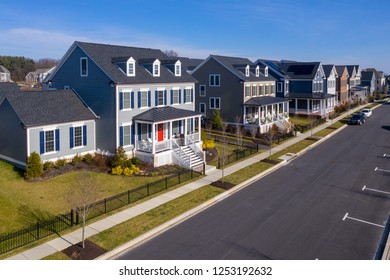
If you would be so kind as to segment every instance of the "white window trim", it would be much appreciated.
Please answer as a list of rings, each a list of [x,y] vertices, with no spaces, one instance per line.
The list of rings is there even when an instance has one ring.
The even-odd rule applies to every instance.
[[[160,68],[161,62],[157,59],[153,62],[152,73],[154,77],[160,77],[160,73],[161,67]],[[157,69],[157,73],[155,73],[155,69]],[[154,67],[158,66],[157,67],[157,68]]]
[[[184,104],[188,104],[192,103],[191,100],[191,94],[192,96],[191,91],[193,88],[194,87],[185,87],[186,93],[187,95],[188,90],[190,90],[190,99],[188,102],[187,97],[186,95],[186,101]],[[184,95],[183,97],[183,102],[184,100]]]
[[[133,146],[131,143],[131,136],[132,138],[131,132],[131,128],[132,122],[124,122],[126,123],[121,123],[121,125],[119,126],[126,127],[124,126],[129,126],[130,128],[130,144],[128,145],[123,145],[123,147],[129,147]],[[124,143],[123,139],[122,140]],[[124,135],[123,136],[124,138]]]
[[[178,87],[174,87],[173,86],[172,91],[177,91],[178,97],[178,102],[176,103],[173,102],[174,101],[173,94],[172,95],[173,101],[172,99],[172,105],[179,105],[180,103],[180,96],[179,98],[180,92],[180,88]]]
[[[162,92],[163,96],[163,104],[159,104],[156,106],[158,107],[162,107],[167,106],[164,104],[168,104],[167,100],[165,100],[165,95],[164,93],[166,89],[164,88],[157,88],[156,91],[158,92]],[[158,104],[158,100],[157,102]],[[157,97],[158,99],[158,96]]]
[[[83,77],[88,77],[89,68],[88,65],[88,58],[86,57],[80,57],[80,76]],[[82,61],[85,60],[86,62],[86,74],[83,74],[82,67]]]
[[[126,72],[128,77],[135,77],[136,73],[135,72],[135,61],[133,57],[130,57],[127,62],[126,65]],[[133,67],[133,73],[129,73],[130,65],[134,66]]]
[[[130,101],[129,108],[124,108],[124,105],[122,109],[122,110],[119,111],[128,111],[132,110],[131,105],[131,92],[133,92],[133,90],[126,90],[128,89],[124,90],[121,91],[123,95],[123,98],[122,103],[124,100],[124,96],[125,92],[127,94],[129,94],[129,99]]]
[[[219,97],[210,97],[209,100],[209,109],[220,109],[221,108],[220,104],[221,106],[221,98]],[[217,99],[219,99],[219,106],[218,108],[215,106],[216,102],[215,101]],[[214,99],[214,103],[214,107],[211,107],[211,100]]]
[[[246,77],[249,77],[250,75],[250,67],[248,64],[245,69],[245,73]]]
[[[73,142],[74,148],[73,146],[72,150],[75,150],[83,148],[87,146],[83,145],[84,134],[83,127],[86,124],[81,124],[83,125],[72,125],[73,129]],[[82,145],[78,146],[75,146],[75,128],[77,127],[81,127],[81,141]]]
[[[256,67],[255,73],[256,77],[259,77],[260,72],[260,68],[261,67],[257,66]]]
[[[269,75],[268,70],[269,70],[267,65],[265,68],[265,77],[268,77],[268,73]]]
[[[50,155],[55,154],[59,151],[56,151],[56,135],[55,130],[59,128],[57,127],[47,127],[43,129],[44,135],[44,151],[43,155]],[[53,131],[54,150],[55,151],[47,152],[46,151],[46,132],[48,132],[49,131]]]
[[[220,87],[221,82],[220,75],[221,74],[210,74],[209,77],[209,86],[212,87]],[[218,76],[219,78],[219,83],[217,86],[215,83],[216,79],[215,78],[216,77]],[[214,81],[214,85],[211,84],[211,76],[214,76]]]
[[[174,70],[175,76],[181,76],[181,62],[179,61],[177,61],[174,66]],[[178,72],[177,70],[178,68]]]
[[[149,104],[148,92],[151,90],[148,89],[140,89],[139,91],[141,92],[140,96],[141,100],[140,101],[141,107],[138,109],[144,109],[149,108],[148,104]],[[147,103],[146,106],[142,106],[142,93],[143,93],[146,92],[147,99]]]

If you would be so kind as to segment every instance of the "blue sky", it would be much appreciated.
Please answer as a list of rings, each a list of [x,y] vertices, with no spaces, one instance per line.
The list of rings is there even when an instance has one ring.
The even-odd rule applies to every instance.
[[[0,55],[8,55],[23,56],[34,59],[45,58],[61,58],[75,40],[81,41],[175,50],[181,56],[197,58],[205,58],[210,54],[215,54],[246,57],[252,60],[259,58],[300,60],[301,61],[320,61],[325,64],[358,64],[362,67],[374,67],[390,74],[390,35],[388,31],[390,26],[390,0],[340,0],[336,1],[314,0],[207,0],[151,0],[147,1],[137,0],[60,0],[52,1],[0,0],[0,17],[2,21],[0,28]]]

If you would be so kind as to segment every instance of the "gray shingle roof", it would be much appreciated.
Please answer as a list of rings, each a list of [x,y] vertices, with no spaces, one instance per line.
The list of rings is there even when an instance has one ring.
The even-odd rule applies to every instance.
[[[257,65],[248,59],[247,58],[233,57],[215,55],[211,55],[211,58],[213,58],[227,68],[242,80],[245,81],[275,81],[276,79],[269,75],[267,77],[260,71],[259,77],[256,77],[255,73],[255,69]],[[245,69],[248,64],[250,67],[250,74],[248,78],[245,74]]]
[[[314,79],[318,69],[320,65],[320,62],[293,62],[291,63],[278,63],[278,66],[285,72],[293,79]]]
[[[0,85],[0,93],[7,92],[18,92],[20,91],[19,87],[16,83],[10,82],[1,82]]]
[[[146,70],[144,66],[138,63],[140,61],[143,63],[151,63],[157,59],[163,61],[167,59],[171,59],[160,50],[154,49],[132,47],[101,44],[81,42],[75,42],[75,44],[81,48],[115,83],[123,84],[146,83],[166,83],[195,82],[197,80],[185,71],[181,71],[181,76],[176,76],[165,67],[163,63],[161,65],[159,77],[153,77],[150,72]],[[126,62],[131,56],[136,61],[135,68],[136,77],[129,77],[118,67],[116,63],[121,62]]]
[[[180,109],[169,106],[165,106],[167,107],[155,107],[148,110],[133,117],[133,120],[138,121],[143,121],[153,123],[161,122],[171,120],[181,119],[185,118],[198,116],[202,115],[201,113],[188,110]]]
[[[335,97],[335,95],[324,93],[316,93],[312,92],[302,93],[295,93],[290,92],[288,96],[289,99],[297,98],[300,99],[326,99],[330,98]]]
[[[334,66],[335,65],[323,65],[323,69],[326,77],[328,78],[329,77]]]
[[[267,96],[259,96],[257,97],[253,97],[244,103],[244,105],[251,106],[262,106],[274,104],[279,103],[287,102],[290,100],[283,98]]]
[[[76,93],[71,90],[54,90],[52,91],[26,92],[9,92],[3,93],[5,98],[11,105],[23,124],[23,125],[27,127],[70,122],[96,119],[96,115],[83,103]]]

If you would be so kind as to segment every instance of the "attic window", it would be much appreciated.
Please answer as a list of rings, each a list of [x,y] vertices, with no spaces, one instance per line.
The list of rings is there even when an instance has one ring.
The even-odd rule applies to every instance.
[[[245,69],[245,74],[248,78],[250,74],[250,67],[248,64]]]
[[[257,66],[255,72],[256,77],[259,77],[260,72],[260,68],[261,67]]]
[[[179,61],[178,60],[175,64],[175,76],[181,76],[181,62]]]
[[[155,77],[159,77],[160,75],[160,64],[161,64],[159,60],[157,59],[156,59],[153,64],[153,76]]]
[[[135,75],[135,60],[131,57],[127,62],[127,76],[129,76],[134,77]]]
[[[265,75],[267,78],[268,76],[268,66],[266,66],[265,69],[264,73],[265,72],[264,76]]]

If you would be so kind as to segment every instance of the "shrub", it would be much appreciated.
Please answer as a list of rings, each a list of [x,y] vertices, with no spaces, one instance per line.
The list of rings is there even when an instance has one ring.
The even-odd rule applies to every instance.
[[[131,160],[131,163],[135,165],[141,165],[142,163],[142,162],[139,158],[135,157],[134,156]]]
[[[55,167],[58,168],[62,167],[66,165],[66,160],[64,159],[59,158],[55,163]]]
[[[40,155],[36,152],[32,152],[34,153],[31,153],[27,160],[27,166],[25,174],[25,178],[27,179],[36,178],[42,176],[43,172],[43,165],[41,161]]]
[[[122,148],[121,146],[117,148],[116,153],[112,159],[111,160],[111,167],[114,168],[120,166],[125,166],[125,164],[128,159],[127,155],[123,147]]]
[[[215,147],[214,139],[205,138],[203,141],[203,146],[202,146],[204,150],[211,149]]]
[[[72,161],[72,165],[77,166],[82,160],[82,159],[77,153],[75,157],[73,157]]]
[[[93,160],[93,156],[89,153],[85,154],[82,160],[89,165],[92,164]]]
[[[96,153],[94,157],[93,156],[93,161],[98,168],[103,171],[108,171],[108,162],[107,157],[101,154]]]
[[[111,174],[116,175],[121,175],[123,172],[123,170],[121,166],[116,166],[118,167],[113,167],[111,170]]]
[[[213,129],[222,130],[222,122],[220,112],[219,110],[214,110],[213,114],[212,123],[212,127]]]
[[[123,174],[123,175],[127,176],[131,176],[134,172],[131,168],[127,167],[125,169],[124,167]]]
[[[46,161],[48,162],[44,162],[43,165],[43,170],[47,170],[54,167],[54,163],[50,161]]]

